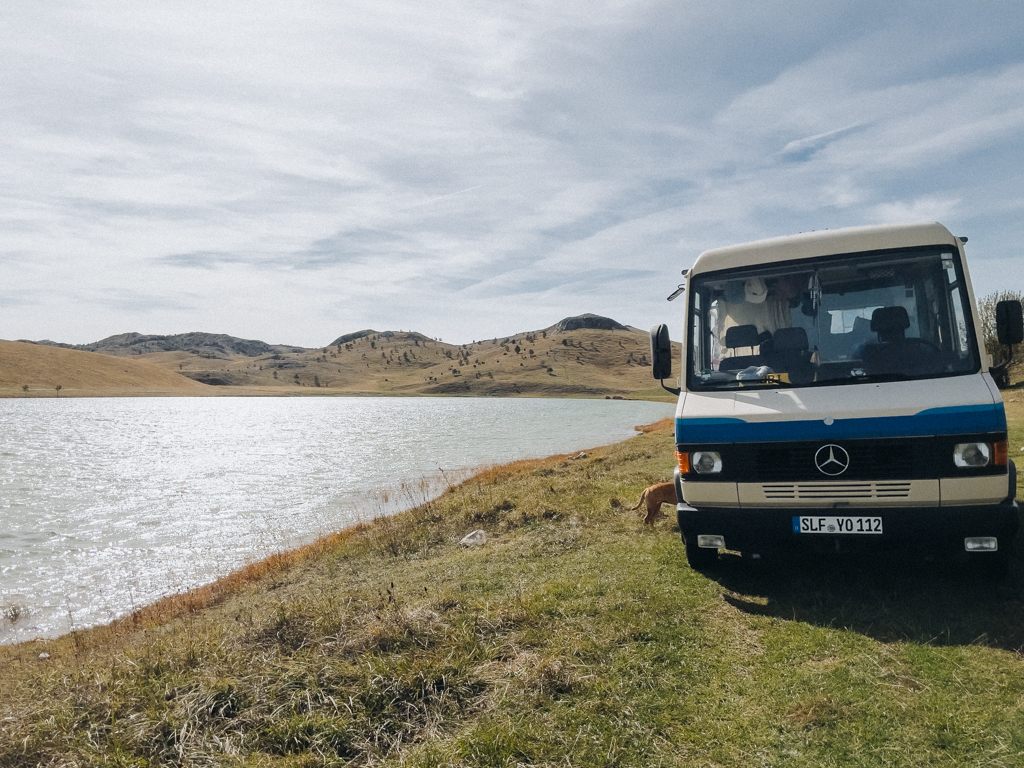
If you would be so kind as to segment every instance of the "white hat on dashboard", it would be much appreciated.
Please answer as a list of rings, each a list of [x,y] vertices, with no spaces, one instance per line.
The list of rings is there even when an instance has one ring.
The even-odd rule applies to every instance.
[[[767,295],[767,287],[764,280],[758,277],[752,277],[745,280],[745,300],[750,303],[759,304],[765,302]]]

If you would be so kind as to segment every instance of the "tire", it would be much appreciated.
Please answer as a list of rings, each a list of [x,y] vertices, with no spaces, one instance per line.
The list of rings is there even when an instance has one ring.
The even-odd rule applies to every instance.
[[[702,548],[698,547],[696,543],[696,535],[692,535],[692,541],[685,541],[685,548],[688,562],[691,568],[696,571],[703,571],[713,568],[718,562],[718,549]]]

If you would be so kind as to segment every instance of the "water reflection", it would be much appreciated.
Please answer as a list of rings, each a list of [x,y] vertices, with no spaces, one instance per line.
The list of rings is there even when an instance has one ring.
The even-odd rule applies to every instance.
[[[199,585],[264,556],[305,543],[325,533],[417,503],[443,488],[440,467],[451,481],[457,470],[586,448],[632,436],[632,426],[671,416],[670,404],[625,401],[386,398],[202,398],[132,399],[0,400],[0,611],[0,642],[11,642],[109,621],[157,598]],[[376,490],[406,489],[386,497]]]

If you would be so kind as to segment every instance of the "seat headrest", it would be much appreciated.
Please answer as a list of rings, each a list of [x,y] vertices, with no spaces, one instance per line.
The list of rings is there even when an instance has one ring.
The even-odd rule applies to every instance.
[[[801,327],[787,327],[778,329],[773,336],[773,348],[776,350],[789,350],[802,351],[810,349],[807,334],[805,329]]]
[[[729,348],[748,347],[760,346],[759,335],[756,326],[752,324],[734,326],[727,329],[725,339],[725,347]]]
[[[881,307],[872,312],[870,330],[877,333],[882,333],[906,330],[910,325],[909,316],[905,307],[899,306]]]
[[[863,317],[856,317],[851,331],[852,334],[857,337],[866,336],[870,331],[870,320]]]

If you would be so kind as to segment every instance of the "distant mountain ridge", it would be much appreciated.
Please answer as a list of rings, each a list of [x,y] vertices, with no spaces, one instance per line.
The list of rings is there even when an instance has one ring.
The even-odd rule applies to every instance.
[[[75,345],[46,340],[33,341],[18,340],[27,343],[119,355],[139,355],[160,352],[182,351],[208,358],[225,358],[235,355],[254,357],[285,352],[303,352],[310,349],[293,345],[272,345],[260,340],[243,339],[225,334],[198,332],[168,335],[144,335],[135,331],[111,336],[92,343]],[[544,330],[548,332],[561,333],[584,329],[603,330],[632,330],[610,318],[589,313],[565,318]],[[327,346],[334,347],[372,336],[389,339],[402,332],[409,340],[429,341],[429,337],[417,332],[376,331],[370,328],[339,336]]]
[[[170,335],[146,335],[135,332],[130,332],[111,336],[93,343],[78,345],[61,344],[47,340],[31,343],[116,355],[140,355],[158,352],[182,351],[208,358],[223,359],[236,355],[255,357],[287,351],[305,351],[305,348],[268,344],[262,341],[237,338],[230,335],[198,332]]]

